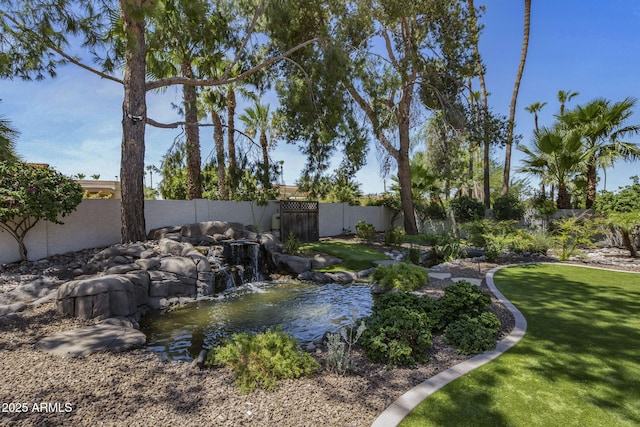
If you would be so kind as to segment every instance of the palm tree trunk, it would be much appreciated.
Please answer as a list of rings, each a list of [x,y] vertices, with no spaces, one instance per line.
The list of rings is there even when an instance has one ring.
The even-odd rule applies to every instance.
[[[586,175],[587,175],[586,201],[586,208],[591,209],[595,201],[596,197],[597,174],[595,162],[595,156],[591,156],[588,162]]]
[[[238,182],[238,175],[235,145],[235,119],[236,99],[233,87],[230,87],[227,93],[227,107],[228,113],[227,136],[229,163],[229,193],[230,199],[234,197]]]
[[[566,185],[558,182],[558,195],[556,205],[558,209],[571,209],[571,204],[569,195],[567,189]]]
[[[505,154],[505,160],[502,187],[502,195],[508,194],[509,188],[511,160],[514,132],[516,107],[519,88],[523,73],[527,55],[529,39],[530,25],[530,20],[531,0],[525,0],[524,17],[524,34],[520,61],[513,92],[510,107],[510,112],[507,139]]]
[[[482,116],[483,132],[483,185],[484,203],[486,208],[490,208],[491,203],[490,198],[490,144],[486,122],[488,118],[488,96],[484,72],[480,56],[478,43],[479,39],[479,28],[477,25],[474,2],[473,0],[468,0],[468,9],[472,15],[476,34],[474,45],[474,53],[476,57],[476,64],[481,92],[481,112]]]
[[[228,198],[225,167],[225,155],[222,122],[220,116],[217,112],[212,110],[212,121],[214,129],[214,140],[216,151],[216,156],[218,171],[218,196],[220,200],[227,200]]]
[[[195,86],[183,85],[183,99],[185,110],[185,121],[187,168],[187,199],[192,200],[202,198],[201,165],[201,156],[199,134],[197,100],[197,90]],[[194,76],[193,70],[190,61],[184,61],[181,67],[181,70],[184,77],[193,78]]]
[[[271,188],[269,168],[268,143],[267,136],[264,131],[260,133],[260,144],[262,149],[263,165],[263,188],[266,189]]]

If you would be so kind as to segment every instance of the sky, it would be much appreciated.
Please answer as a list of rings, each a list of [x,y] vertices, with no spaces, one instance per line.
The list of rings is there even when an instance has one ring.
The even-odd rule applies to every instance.
[[[532,0],[529,50],[518,97],[516,117],[516,133],[522,135],[521,144],[530,144],[534,125],[533,116],[524,109],[534,102],[548,102],[539,116],[540,125],[551,125],[559,109],[557,90],[580,92],[566,108],[604,97],[614,102],[629,97],[640,97],[640,30],[640,0]],[[67,65],[58,69],[58,77],[42,81],[0,80],[0,116],[11,120],[13,128],[21,132],[15,148],[24,161],[48,164],[66,175],[85,174],[88,178],[95,174],[106,180],[118,179],[120,166],[121,126],[123,89],[119,84],[104,80],[73,65]],[[507,115],[521,52],[524,2],[513,0],[476,0],[476,5],[486,4],[486,11],[481,20],[485,27],[480,40],[480,52],[486,67],[486,78],[490,106],[497,113]],[[180,103],[181,93],[175,86],[160,94],[148,94],[148,116],[160,122],[172,122],[181,120],[170,105]],[[147,126],[145,164],[158,166],[179,132]],[[281,141],[270,156],[275,161],[284,160],[284,182],[291,185],[297,180],[306,160],[296,146]],[[367,164],[356,176],[365,194],[381,193],[385,187],[376,158],[375,149],[371,149]],[[640,162],[622,163],[607,171],[606,188],[610,191],[631,183],[629,177],[640,174]],[[202,156],[206,159],[213,151],[212,128],[202,128],[201,133]],[[638,105],[628,124],[640,124],[640,105]],[[519,167],[519,151],[515,149],[512,161],[513,171]],[[504,158],[503,150],[495,150],[494,157],[502,162]],[[628,141],[640,143],[640,136],[633,136]],[[154,187],[159,178],[154,176]]]

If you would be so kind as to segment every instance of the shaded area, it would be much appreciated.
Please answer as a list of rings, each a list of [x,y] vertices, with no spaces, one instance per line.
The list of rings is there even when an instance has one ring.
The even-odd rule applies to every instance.
[[[636,425],[640,423],[640,340],[640,275],[557,265],[530,265],[501,270],[495,276],[496,285],[523,313],[529,323],[527,333],[521,342],[497,360],[448,385],[427,399],[407,417],[401,425],[429,426],[434,425],[514,426],[523,425]]]

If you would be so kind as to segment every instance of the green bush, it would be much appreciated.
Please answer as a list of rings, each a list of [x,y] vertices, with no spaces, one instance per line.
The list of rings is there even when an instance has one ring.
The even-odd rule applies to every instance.
[[[436,301],[434,313],[435,330],[444,330],[445,327],[459,319],[465,315],[472,317],[476,317],[486,310],[491,303],[491,298],[489,294],[483,291],[478,287],[466,281],[458,281],[444,288],[444,295]]]
[[[383,363],[393,366],[412,366],[418,363],[426,363],[429,359],[429,348],[432,343],[431,323],[426,313],[419,310],[414,310],[398,305],[391,305],[386,308],[375,310],[373,314],[366,319],[366,328],[362,337],[362,344],[369,359],[375,362]]]
[[[462,227],[462,231],[466,233],[468,236],[469,243],[473,246],[478,247],[485,247],[486,244],[485,235],[493,233],[495,228],[495,223],[486,219],[482,219],[484,220],[479,220],[470,222],[466,224]]]
[[[399,245],[403,243],[405,238],[406,234],[403,228],[395,226],[388,230],[385,234],[384,240],[386,245]]]
[[[374,241],[377,235],[376,229],[372,224],[368,223],[363,220],[361,220],[356,223],[355,229],[356,227],[356,236],[368,242]]]
[[[452,232],[446,232],[437,236],[435,240],[435,244],[431,247],[436,257],[444,260],[449,261],[463,257],[464,249],[462,244],[462,240]]]
[[[432,202],[424,207],[424,215],[429,218],[434,219],[441,220],[446,219],[446,210],[440,203]]]
[[[419,265],[420,265],[421,254],[421,250],[419,248],[415,247],[412,245],[409,249],[407,255],[407,261],[412,264]]]
[[[520,221],[523,217],[525,212],[524,206],[518,198],[510,194],[506,194],[497,198],[493,205],[493,216],[497,221],[512,220]]]
[[[446,327],[444,341],[457,347],[456,351],[460,354],[476,354],[488,350],[495,349],[496,345],[496,337],[500,326],[500,322],[495,314],[488,312],[483,312],[477,317],[472,317],[464,315]]]
[[[407,291],[412,291],[422,287],[428,282],[428,274],[426,270],[420,267],[407,263],[400,263],[383,266],[378,266],[375,271],[372,278],[376,281],[386,290],[397,289]]]
[[[258,387],[271,390],[276,388],[278,380],[293,379],[313,375],[320,367],[317,361],[308,354],[298,349],[298,342],[278,329],[274,330],[270,329],[263,333],[255,335],[245,333],[234,334],[231,340],[211,350],[205,364],[209,366],[227,366],[233,370],[237,386],[243,393],[248,393]]]
[[[294,233],[293,231],[289,231],[288,237],[285,246],[286,253],[290,255],[295,255],[299,252],[301,244],[301,243]]]
[[[455,219],[460,222],[465,222],[477,220],[484,218],[485,214],[485,208],[484,204],[476,199],[465,195],[454,198],[449,205],[453,212]]]
[[[598,228],[599,224],[595,221],[588,218],[566,217],[555,221],[553,225],[553,233],[552,237],[553,247],[561,261],[565,261],[580,252],[580,248],[585,247],[591,247],[594,245],[593,240],[599,231]]]

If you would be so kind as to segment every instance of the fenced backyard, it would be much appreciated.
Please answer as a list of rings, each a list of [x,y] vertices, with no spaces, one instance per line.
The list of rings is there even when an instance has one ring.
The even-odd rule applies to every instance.
[[[88,248],[106,246],[120,242],[120,200],[111,199],[107,200],[85,199],[73,213],[63,219],[64,225],[58,225],[41,220],[27,235],[25,241],[28,251],[28,260],[36,260],[49,256]],[[253,202],[241,202],[198,199],[189,201],[183,200],[145,200],[145,218],[147,231],[160,227],[216,220],[239,222],[245,225],[252,224],[262,231],[279,231],[279,225],[274,227],[274,216],[280,213],[280,201],[271,201],[265,206],[259,206]],[[392,211],[385,207],[363,206],[351,206],[346,203],[318,203],[318,236],[323,237],[339,235],[346,231],[355,231],[355,225],[360,219],[373,224],[378,232],[390,229],[393,216]],[[18,243],[6,232],[0,232],[0,264],[19,261]]]

